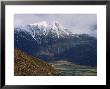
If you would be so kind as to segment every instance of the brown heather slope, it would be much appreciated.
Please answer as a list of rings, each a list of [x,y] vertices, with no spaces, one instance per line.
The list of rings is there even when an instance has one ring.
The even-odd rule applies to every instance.
[[[55,76],[59,75],[55,69],[47,63],[37,58],[35,58],[26,54],[20,50],[16,49],[14,49],[14,75],[17,76]]]

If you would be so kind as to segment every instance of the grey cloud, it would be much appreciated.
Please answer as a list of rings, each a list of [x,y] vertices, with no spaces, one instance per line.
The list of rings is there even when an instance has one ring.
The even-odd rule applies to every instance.
[[[30,24],[43,21],[47,21],[51,23],[51,22],[56,21],[57,21],[61,24],[66,28],[74,32],[75,33],[86,33],[92,35],[96,37],[96,31],[93,30],[97,30],[97,15],[95,14],[15,14],[14,19],[14,24],[15,26],[22,25]]]

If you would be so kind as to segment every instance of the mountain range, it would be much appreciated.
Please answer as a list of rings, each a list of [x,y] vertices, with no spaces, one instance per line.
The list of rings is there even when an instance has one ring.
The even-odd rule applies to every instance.
[[[97,66],[97,38],[91,36],[87,34],[76,34],[72,32],[68,29],[67,29],[60,24],[56,21],[52,23],[49,23],[45,21],[37,23],[22,26],[16,27],[14,29],[14,44],[15,48],[19,48],[20,49],[28,54],[41,59],[48,62],[56,61],[64,59],[66,59],[74,63],[82,65],[95,66]]]

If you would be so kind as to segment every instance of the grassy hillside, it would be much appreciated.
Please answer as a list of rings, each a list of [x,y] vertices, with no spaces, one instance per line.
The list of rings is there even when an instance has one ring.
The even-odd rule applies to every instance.
[[[15,49],[14,52],[14,75],[17,76],[48,76],[59,75],[57,72],[52,66],[41,60],[28,55],[21,51],[22,50]]]

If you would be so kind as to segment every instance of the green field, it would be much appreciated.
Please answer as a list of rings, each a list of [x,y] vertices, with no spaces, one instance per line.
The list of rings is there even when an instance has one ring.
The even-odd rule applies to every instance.
[[[87,66],[77,65],[67,61],[56,61],[58,62],[49,63],[63,76],[97,76],[97,69],[94,67]]]

